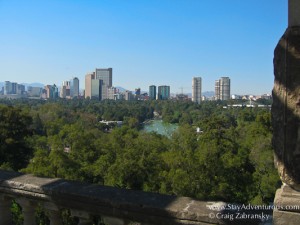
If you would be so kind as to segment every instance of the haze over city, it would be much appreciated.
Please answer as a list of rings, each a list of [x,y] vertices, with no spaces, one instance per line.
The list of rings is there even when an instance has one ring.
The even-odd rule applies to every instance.
[[[112,67],[114,72],[113,81],[114,86],[121,86],[131,90],[139,87],[146,92],[151,84],[171,86],[171,92],[191,92],[191,77],[196,76],[202,76],[202,91],[214,91],[214,80],[222,76],[230,76],[232,93],[241,94],[255,94],[270,93],[273,85],[273,50],[287,25],[287,10],[286,1],[282,0],[230,0],[226,1],[208,0],[159,0],[143,1],[138,0],[84,1],[4,1],[0,1],[0,81],[7,80],[20,83],[36,82],[61,85],[62,81],[75,77],[79,78],[81,88],[84,88],[84,78],[87,73],[92,71],[96,68]]]

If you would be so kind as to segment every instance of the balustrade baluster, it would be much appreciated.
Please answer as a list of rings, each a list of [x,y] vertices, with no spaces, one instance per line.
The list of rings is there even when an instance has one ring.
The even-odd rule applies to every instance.
[[[43,205],[44,207],[47,211],[49,216],[50,224],[51,225],[62,225],[62,220],[61,215],[59,209],[55,204],[51,203],[44,203]]]
[[[10,225],[12,224],[12,220],[11,207],[12,199],[9,198],[3,195],[0,195],[0,225]]]
[[[130,224],[130,222],[124,219],[117,218],[113,217],[102,216],[103,220],[103,222],[107,224],[108,225],[126,225]]]
[[[18,202],[22,208],[23,215],[24,217],[24,221],[23,225],[36,225],[35,214],[35,209],[37,205],[36,203],[24,198],[21,198],[16,200]]]
[[[79,218],[79,222],[78,225],[92,225],[92,221],[90,216],[89,213],[82,211],[75,210],[71,210],[71,214],[73,217],[77,217]]]

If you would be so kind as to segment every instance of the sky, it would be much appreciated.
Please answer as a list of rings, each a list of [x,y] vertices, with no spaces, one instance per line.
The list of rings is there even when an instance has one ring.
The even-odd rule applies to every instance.
[[[202,77],[202,91],[214,91],[214,81],[223,76],[231,77],[231,94],[258,94],[271,93],[274,81],[273,68],[273,61],[274,49],[287,26],[287,0],[94,0],[0,0],[0,82],[7,81],[22,83],[39,82],[45,84],[55,84],[60,86],[63,81],[69,80],[73,77],[78,77],[80,81],[80,87],[84,89],[84,79],[86,74],[93,71],[97,68],[113,68],[113,86],[120,86],[130,90],[137,88],[148,91],[150,85],[169,85],[172,93],[191,93],[192,77]]]

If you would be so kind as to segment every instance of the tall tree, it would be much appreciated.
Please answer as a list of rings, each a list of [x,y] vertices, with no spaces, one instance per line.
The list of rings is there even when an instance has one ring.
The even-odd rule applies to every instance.
[[[31,123],[31,117],[27,114],[23,113],[20,109],[13,107],[0,105],[0,165],[4,166],[9,167],[15,170],[18,170],[25,167],[32,155],[32,149],[28,146],[27,139],[31,134],[29,127]]]

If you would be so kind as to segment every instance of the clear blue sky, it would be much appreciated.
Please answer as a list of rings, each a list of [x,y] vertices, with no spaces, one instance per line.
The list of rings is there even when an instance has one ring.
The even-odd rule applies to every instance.
[[[279,39],[287,27],[287,0],[99,0],[95,1],[89,0],[0,0],[0,81],[27,82],[37,82],[61,85],[61,81],[68,80],[76,75],[80,80],[80,85],[83,89],[85,74],[98,68],[113,67],[113,86],[120,86],[132,90],[139,87],[147,91],[149,85],[170,85],[172,93],[180,93],[183,86],[183,92],[191,92],[191,82],[193,76],[202,76],[202,91],[214,91],[214,81],[222,76],[230,76],[232,94],[253,94],[270,93],[273,85],[273,51]]]

